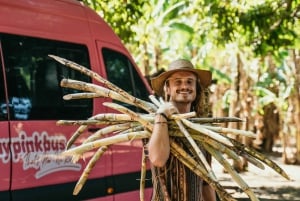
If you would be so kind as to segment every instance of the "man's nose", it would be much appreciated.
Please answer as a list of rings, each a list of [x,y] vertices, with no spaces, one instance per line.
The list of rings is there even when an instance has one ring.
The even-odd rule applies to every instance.
[[[182,88],[188,88],[189,86],[188,80],[187,82],[186,80],[182,82]]]

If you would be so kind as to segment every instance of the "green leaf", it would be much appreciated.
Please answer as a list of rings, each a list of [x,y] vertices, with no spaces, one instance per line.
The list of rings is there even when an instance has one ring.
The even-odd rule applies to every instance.
[[[176,29],[187,32],[190,34],[194,34],[194,29],[186,24],[177,22],[173,22],[175,23],[171,23],[170,26],[171,28]]]

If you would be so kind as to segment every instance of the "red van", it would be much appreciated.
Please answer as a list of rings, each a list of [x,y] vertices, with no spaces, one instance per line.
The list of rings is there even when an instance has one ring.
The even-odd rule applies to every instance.
[[[72,0],[0,0],[0,145],[0,201],[48,201],[92,200],[107,201],[130,201],[139,200],[139,184],[142,150],[140,140],[111,146],[93,169],[86,184],[77,196],[72,195],[74,187],[88,161],[81,160],[76,164],[67,159],[53,159],[47,155],[59,153],[65,149],[66,143],[77,127],[71,126],[57,126],[56,121],[63,119],[86,119],[95,114],[109,112],[101,103],[112,100],[102,98],[90,100],[86,99],[67,101],[63,100],[62,96],[76,91],[70,89],[62,88],[58,85],[62,78],[68,78],[92,82],[89,78],[62,65],[47,56],[51,54],[68,59],[91,69],[137,97],[147,100],[150,90],[149,86],[134,62],[130,54],[109,26],[93,11],[79,2]],[[151,175],[148,171],[146,186],[146,200],[151,196]],[[96,128],[92,128],[86,132],[93,132]]]

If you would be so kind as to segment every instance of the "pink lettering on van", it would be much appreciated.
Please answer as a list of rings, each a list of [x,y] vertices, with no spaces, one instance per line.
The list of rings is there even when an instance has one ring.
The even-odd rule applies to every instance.
[[[32,136],[28,136],[24,131],[19,131],[19,136],[11,138],[11,152],[9,149],[9,138],[0,138],[0,158],[2,161],[2,163],[8,163],[10,159],[10,155],[13,163],[23,162],[23,169],[26,170],[30,168],[33,168],[37,170],[35,176],[37,179],[54,172],[70,170],[75,171],[79,171],[81,168],[81,164],[77,163],[73,163],[71,157],[60,157],[57,155],[65,149],[66,142],[66,138],[64,135],[60,134],[50,136],[47,132],[37,133],[39,132],[34,132]]]

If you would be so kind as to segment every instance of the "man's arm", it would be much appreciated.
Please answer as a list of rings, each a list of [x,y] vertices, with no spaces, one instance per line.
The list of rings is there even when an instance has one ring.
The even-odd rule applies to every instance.
[[[170,146],[168,130],[168,126],[167,121],[162,115],[159,114],[155,116],[154,125],[153,131],[148,144],[148,148],[149,158],[151,162],[154,166],[160,167],[164,166],[169,157],[170,151]]]
[[[202,193],[203,201],[216,201],[216,195],[215,191],[210,185],[206,184],[205,184],[202,189]]]

